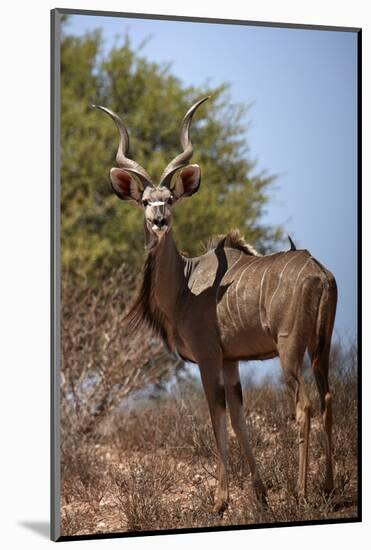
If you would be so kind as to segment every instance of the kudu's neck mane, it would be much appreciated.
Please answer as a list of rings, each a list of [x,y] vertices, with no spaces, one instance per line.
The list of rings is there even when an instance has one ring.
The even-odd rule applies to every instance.
[[[141,280],[137,294],[126,318],[129,330],[136,331],[146,326],[152,330],[166,341],[166,332],[164,326],[164,322],[167,315],[171,315],[171,311],[175,306],[179,292],[184,280],[184,264],[185,260],[177,249],[170,230],[158,244],[146,237],[147,247],[147,252],[141,275]]]

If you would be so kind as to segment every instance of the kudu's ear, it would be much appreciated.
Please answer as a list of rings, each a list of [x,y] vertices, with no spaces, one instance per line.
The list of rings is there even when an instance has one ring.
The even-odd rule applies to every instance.
[[[179,173],[173,191],[173,193],[176,199],[181,199],[179,198],[190,196],[198,191],[201,181],[201,174],[200,167],[196,164],[185,166],[185,168]]]
[[[125,200],[133,200],[139,202],[141,198],[142,194],[140,187],[137,181],[133,178],[129,172],[123,169],[119,168],[112,168],[110,171],[110,178],[112,187],[115,193],[120,199]]]

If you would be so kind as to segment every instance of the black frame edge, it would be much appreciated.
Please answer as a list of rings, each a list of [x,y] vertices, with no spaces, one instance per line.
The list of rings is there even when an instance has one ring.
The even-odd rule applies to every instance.
[[[59,161],[60,141],[59,136],[60,88],[60,10],[55,9],[51,12],[50,45],[50,65],[51,87],[50,116],[50,191],[51,195],[50,210],[50,222],[51,226],[50,245],[51,264],[50,277],[51,330],[50,345],[50,376],[51,380],[50,397],[51,402],[50,441],[51,445],[50,452],[50,467],[51,483],[50,506],[50,540],[57,541],[60,537],[60,467],[59,444],[60,440],[59,427],[60,414],[59,409],[59,396],[60,392],[59,377],[59,287],[60,276],[59,267],[59,217],[60,192],[59,179]]]
[[[216,18],[189,16],[169,15],[142,13],[92,10],[65,8],[55,8],[60,14],[81,15],[91,15],[105,17],[135,18],[146,19],[171,21],[220,24],[241,25],[284,28],[300,29],[347,32],[357,32],[361,29],[358,27],[347,27],[323,25],[311,24],[304,24],[262,21],[243,20],[233,19]]]
[[[357,314],[358,320],[357,324],[358,348],[358,363],[359,367],[357,373],[358,383],[357,407],[358,417],[358,516],[362,522],[362,367],[363,369],[362,360],[362,29],[359,29],[357,39],[357,218],[357,267],[358,271],[357,276],[358,283],[357,290]]]
[[[189,528],[149,531],[132,531],[108,533],[99,533],[86,535],[62,536],[57,541],[62,542],[82,540],[87,540],[141,537],[151,536],[172,535],[217,532],[242,531],[256,530],[256,529],[297,527],[300,526],[306,527],[318,525],[331,525],[338,524],[357,523],[361,522],[358,516],[354,518],[345,518],[322,520],[316,520],[270,523],[239,525],[229,525],[206,527]]]

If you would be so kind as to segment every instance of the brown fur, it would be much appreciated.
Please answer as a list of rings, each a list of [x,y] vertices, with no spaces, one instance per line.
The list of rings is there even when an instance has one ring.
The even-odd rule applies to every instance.
[[[228,504],[227,443],[225,400],[226,394],[233,428],[241,445],[250,468],[253,486],[257,499],[263,506],[267,504],[265,488],[260,476],[252,451],[242,405],[237,357],[247,360],[257,357],[261,359],[279,355],[289,389],[294,388],[293,394],[299,431],[299,464],[298,487],[299,495],[306,498],[310,421],[310,403],[306,393],[302,368],[304,354],[307,348],[311,356],[320,397],[325,441],[325,491],[332,492],[333,484],[331,427],[332,423],[331,396],[328,381],[328,369],[330,346],[336,308],[336,284],[332,274],[314,262],[308,251],[296,251],[291,238],[289,251],[261,257],[253,247],[245,242],[239,231],[234,229],[209,241],[204,254],[196,258],[186,258],[179,253],[171,233],[170,178],[178,168],[186,166],[193,152],[189,134],[190,121],[194,110],[207,98],[203,98],[189,110],[183,121],[181,136],[183,151],[166,168],[159,187],[155,187],[147,177],[146,173],[125,156],[128,144],[125,129],[115,114],[104,108],[120,130],[121,140],[118,152],[118,160],[127,171],[141,175],[145,185],[141,192],[135,189],[119,194],[120,198],[133,200],[144,209],[144,226],[148,251],[143,270],[140,288],[127,316],[129,328],[137,330],[146,324],[161,336],[166,344],[183,356],[199,364],[202,381],[207,398],[218,451],[218,484],[215,497],[214,512],[223,513]],[[200,170],[198,165],[188,165],[179,175],[172,194],[176,200],[196,192],[200,184]]]
[[[148,247],[148,251],[141,274],[141,278],[137,293],[126,317],[127,327],[130,332],[138,331],[144,326],[149,327],[156,334],[162,337],[166,341],[166,334],[163,328],[163,322],[161,312],[151,309],[152,299],[152,276],[155,259],[155,255],[151,247]],[[206,244],[205,249],[205,253],[216,248],[221,243],[223,247],[237,249],[243,251],[246,255],[260,256],[253,246],[247,243],[238,229],[234,229],[223,235],[217,235],[210,238]],[[187,258],[186,254],[182,252],[182,257]]]
[[[153,302],[152,297],[153,290],[152,277],[154,268],[155,256],[151,250],[147,254],[141,275],[141,279],[136,296],[125,318],[129,332],[135,332],[142,329],[145,326],[151,329],[154,333],[162,338],[165,343],[167,343],[166,333],[163,327],[163,321],[161,312],[150,307]]]

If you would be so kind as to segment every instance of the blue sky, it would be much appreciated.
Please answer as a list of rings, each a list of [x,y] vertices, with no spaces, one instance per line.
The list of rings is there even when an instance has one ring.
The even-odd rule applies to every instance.
[[[128,32],[134,46],[151,36],[141,53],[151,61],[172,63],[171,71],[187,85],[203,85],[208,81],[212,87],[226,81],[231,84],[231,100],[251,105],[246,122],[247,137],[251,158],[257,160],[256,171],[264,170],[277,176],[264,217],[266,223],[283,225],[299,247],[309,249],[312,254],[335,274],[339,289],[339,297],[335,332],[347,341],[353,339],[357,333],[356,298],[357,286],[357,165],[356,161],[357,133],[357,62],[357,33],[296,29],[290,29],[219,24],[131,19],[77,15],[71,17],[67,29],[68,33],[81,34],[88,30],[102,28],[107,48]]]

